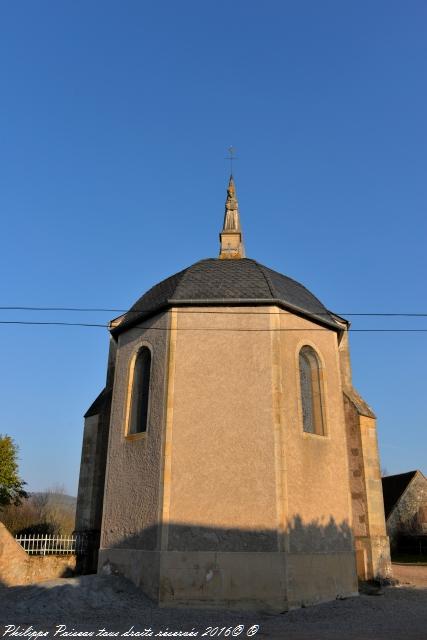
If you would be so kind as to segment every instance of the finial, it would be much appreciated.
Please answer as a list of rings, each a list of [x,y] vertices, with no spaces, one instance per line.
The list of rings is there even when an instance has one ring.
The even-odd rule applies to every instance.
[[[220,253],[219,257],[222,259],[237,259],[245,257],[245,253],[243,244],[239,213],[238,204],[234,180],[231,173],[227,190],[227,196],[225,206],[225,211],[223,228],[220,234]]]
[[[233,160],[235,160],[236,159],[235,154],[236,149],[232,146],[231,145],[228,149],[229,155],[226,159],[230,161],[230,176],[234,175],[233,174]]]

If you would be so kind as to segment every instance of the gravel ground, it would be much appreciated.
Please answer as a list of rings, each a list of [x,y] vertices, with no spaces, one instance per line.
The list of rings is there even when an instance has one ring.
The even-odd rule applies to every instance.
[[[89,576],[51,581],[26,587],[0,588],[0,637],[29,640],[37,640],[31,632],[50,631],[47,637],[68,638],[76,636],[54,634],[57,630],[56,625],[66,625],[62,632],[83,631],[94,631],[94,636],[108,637],[107,632],[123,634],[133,626],[133,631],[153,630],[153,637],[161,631],[194,631],[201,638],[207,627],[244,627],[239,637],[248,637],[248,630],[259,624],[255,637],[290,640],[384,640],[425,640],[427,636],[427,567],[394,565],[395,576],[400,582],[398,586],[385,588],[381,595],[364,595],[275,615],[259,612],[246,612],[191,609],[159,609],[128,581],[114,576]],[[7,631],[6,625],[16,625],[14,636],[11,628]],[[103,636],[97,631],[107,629]]]

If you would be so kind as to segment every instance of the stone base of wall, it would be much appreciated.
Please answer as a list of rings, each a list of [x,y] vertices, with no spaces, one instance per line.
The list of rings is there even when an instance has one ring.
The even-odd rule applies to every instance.
[[[369,580],[373,579],[382,580],[387,580],[392,578],[392,568],[390,556],[390,548],[388,536],[356,536],[355,541],[357,564],[357,571],[359,579],[364,580]]]
[[[358,595],[354,553],[318,554],[290,554],[275,552],[232,552],[186,551],[151,552],[132,549],[101,549],[99,555],[99,573],[117,573],[128,578],[161,606],[194,607],[283,611],[296,607],[333,600],[339,597]]]
[[[338,598],[354,596],[358,596],[358,583],[356,569],[355,552],[321,553],[289,553],[288,558],[288,599],[290,608],[305,606],[334,600]]]
[[[155,551],[146,551],[135,549],[100,549],[98,555],[98,572],[104,575],[115,574],[124,576],[133,582],[137,587],[141,587],[146,595],[157,603],[159,599],[160,569],[160,553]]]
[[[7,586],[12,586],[25,585],[72,575],[75,569],[76,559],[74,555],[62,556],[31,556],[27,554],[20,544],[16,542],[14,538],[2,523],[0,523],[0,585]]]

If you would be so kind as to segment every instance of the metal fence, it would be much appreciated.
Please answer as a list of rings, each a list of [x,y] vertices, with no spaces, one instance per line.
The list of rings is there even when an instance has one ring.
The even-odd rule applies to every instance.
[[[26,535],[22,536],[16,536],[15,539],[29,555],[59,555],[82,554],[85,549],[85,539],[81,536],[74,535],[64,536],[40,535]]]

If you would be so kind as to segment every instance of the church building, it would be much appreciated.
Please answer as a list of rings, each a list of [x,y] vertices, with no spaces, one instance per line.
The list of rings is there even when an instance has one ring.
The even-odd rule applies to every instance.
[[[203,259],[152,287],[123,315],[110,323],[110,346],[106,385],[85,416],[76,528],[87,540],[93,554],[85,557],[86,569],[124,574],[161,606],[192,606],[283,610],[358,593],[358,579],[390,577],[390,558],[385,526],[375,415],[352,386],[348,338],[349,322],[328,310],[309,290],[294,280],[246,257],[234,180],[230,176],[218,258]]]

